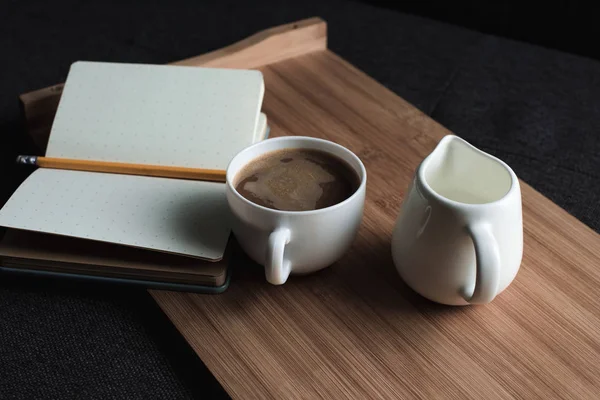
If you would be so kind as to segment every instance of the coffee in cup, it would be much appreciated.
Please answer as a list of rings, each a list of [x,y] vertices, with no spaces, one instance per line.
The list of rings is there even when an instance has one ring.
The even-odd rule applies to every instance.
[[[346,200],[357,190],[360,180],[356,172],[344,161],[338,157],[323,151],[312,149],[298,148],[277,150],[266,153],[249,163],[238,173],[238,177],[234,185],[238,193],[247,199],[261,206],[284,211],[306,211],[319,209],[331,206]]]

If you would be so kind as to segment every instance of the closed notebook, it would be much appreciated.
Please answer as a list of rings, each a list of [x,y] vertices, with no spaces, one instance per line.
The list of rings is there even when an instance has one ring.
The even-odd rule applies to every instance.
[[[41,271],[82,276],[102,277],[114,279],[145,281],[145,286],[152,287],[155,282],[171,284],[174,289],[180,284],[208,287],[223,287],[227,282],[232,244],[228,247],[222,260],[214,262],[203,261],[196,258],[175,255],[108,243],[13,229],[8,229],[0,241],[0,257],[2,261],[2,267],[20,271]]]
[[[51,131],[46,153],[50,157],[215,169],[224,169],[238,151],[266,136],[266,116],[260,112],[264,91],[263,75],[258,71],[169,66],[88,62],[76,62],[71,67]],[[225,185],[220,183],[66,170],[38,169],[29,176],[0,211],[0,226],[21,230],[113,244],[166,253],[215,262],[223,258],[230,233],[229,214],[225,197]]]

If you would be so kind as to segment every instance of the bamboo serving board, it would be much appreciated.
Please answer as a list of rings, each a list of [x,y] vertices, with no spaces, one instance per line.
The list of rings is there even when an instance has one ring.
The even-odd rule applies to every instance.
[[[153,297],[232,398],[478,398],[598,398],[600,391],[600,236],[522,181],[525,247],[521,269],[514,283],[489,306],[445,307],[422,299],[405,286],[394,269],[390,251],[390,237],[403,197],[416,166],[449,131],[326,48],[326,22],[316,18],[264,31],[228,48],[176,63],[186,65],[260,69],[265,74],[266,90],[263,110],[268,115],[272,136],[305,135],[333,140],[353,150],[364,162],[369,174],[364,220],[356,241],[347,256],[327,270],[305,277],[293,277],[281,287],[267,285],[261,268],[242,258],[229,290],[220,296],[151,291]],[[21,96],[32,136],[43,148],[60,93],[60,85]]]

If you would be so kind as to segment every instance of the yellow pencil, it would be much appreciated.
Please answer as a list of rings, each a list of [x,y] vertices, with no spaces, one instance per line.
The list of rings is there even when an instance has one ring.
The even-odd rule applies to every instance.
[[[222,170],[203,169],[182,167],[155,165],[137,164],[114,162],[58,158],[35,156],[24,156],[22,155],[17,157],[17,163],[22,164],[35,165],[39,167],[46,168],[98,172],[122,174],[147,176],[171,178],[208,181],[221,182],[225,182],[226,172]]]

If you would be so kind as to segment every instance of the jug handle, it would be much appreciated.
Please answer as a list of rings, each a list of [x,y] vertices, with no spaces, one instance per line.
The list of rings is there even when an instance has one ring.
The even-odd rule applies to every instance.
[[[500,268],[500,256],[498,244],[492,232],[491,225],[484,223],[474,223],[467,226],[467,230],[472,239],[475,248],[476,264],[476,278],[474,290],[472,295],[464,294],[463,296],[468,303],[475,304],[483,304],[491,302],[497,294]]]

